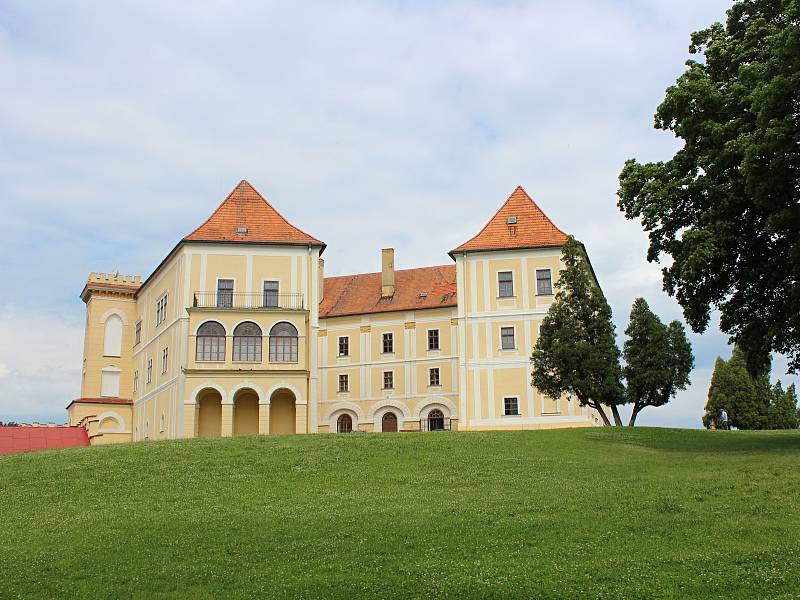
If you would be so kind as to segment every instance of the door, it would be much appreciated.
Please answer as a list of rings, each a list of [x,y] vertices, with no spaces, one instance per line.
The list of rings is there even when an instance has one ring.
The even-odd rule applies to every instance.
[[[383,415],[382,420],[382,432],[398,432],[398,421],[396,415],[392,412],[388,412]]]

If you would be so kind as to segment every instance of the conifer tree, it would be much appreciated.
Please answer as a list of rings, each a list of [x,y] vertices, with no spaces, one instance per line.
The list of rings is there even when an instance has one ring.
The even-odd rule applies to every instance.
[[[626,397],[634,404],[628,426],[633,426],[640,411],[649,406],[662,406],[671,400],[679,390],[685,389],[690,382],[689,375],[694,364],[694,360],[684,327],[680,322],[674,321],[667,326],[651,311],[646,301],[642,298],[636,298],[631,311],[629,327],[625,330],[628,338],[624,346],[624,356],[626,364],[623,371],[626,382]]]
[[[541,325],[540,334],[531,357],[533,371],[531,384],[541,392],[552,397],[558,397],[565,393],[572,393],[582,406],[588,406],[596,410],[606,426],[611,424],[602,405],[610,406],[616,425],[622,425],[617,406],[625,401],[621,379],[620,352],[616,344],[611,309],[591,273],[581,244],[571,237],[562,249],[563,268],[556,284],[556,297]]]

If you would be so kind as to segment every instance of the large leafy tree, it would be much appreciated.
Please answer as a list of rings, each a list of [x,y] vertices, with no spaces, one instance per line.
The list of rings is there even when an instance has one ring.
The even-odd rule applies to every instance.
[[[711,310],[719,309],[721,329],[747,351],[748,368],[753,374],[762,370],[772,349],[790,356],[790,371],[800,371],[800,0],[739,0],[728,10],[726,26],[718,23],[691,35],[690,53],[698,56],[667,92],[655,115],[655,128],[672,131],[684,144],[669,161],[643,164],[629,159],[621,172],[618,205],[628,218],[639,218],[649,235],[648,261],[658,261],[663,254],[672,258],[663,271],[664,289],[678,299],[690,328],[701,333],[708,326]]]
[[[683,326],[680,322],[674,321],[665,326],[651,310],[644,298],[636,298],[631,311],[629,325],[625,332],[628,337],[624,345],[625,366],[623,372],[626,382],[626,393],[628,400],[634,404],[628,426],[633,426],[639,413],[648,406],[658,407],[668,403],[679,390],[685,389],[690,382],[689,375],[694,365],[693,354]]]
[[[611,424],[602,405],[610,406],[616,425],[622,425],[617,406],[625,401],[621,379],[620,353],[615,340],[615,328],[611,320],[611,309],[591,273],[581,244],[571,237],[562,249],[563,268],[556,284],[556,297],[540,327],[540,334],[531,357],[533,371],[531,384],[541,392],[556,398],[567,392],[574,395],[582,406],[589,406],[597,411],[606,426]]]

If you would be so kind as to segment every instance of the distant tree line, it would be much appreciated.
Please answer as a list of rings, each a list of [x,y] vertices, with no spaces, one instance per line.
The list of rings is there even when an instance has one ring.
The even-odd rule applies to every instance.
[[[723,409],[727,412],[730,425],[740,429],[793,429],[800,427],[800,415],[798,411],[795,385],[790,385],[785,391],[780,381],[771,384],[769,379],[770,367],[769,363],[755,376],[751,375],[747,368],[748,361],[744,351],[736,345],[730,359],[726,361],[718,357],[716,363],[709,390],[703,421],[705,427],[709,428],[720,424],[720,414]]]
[[[18,422],[10,421],[6,422],[0,421],[0,426],[1,426],[13,427],[20,426]]]

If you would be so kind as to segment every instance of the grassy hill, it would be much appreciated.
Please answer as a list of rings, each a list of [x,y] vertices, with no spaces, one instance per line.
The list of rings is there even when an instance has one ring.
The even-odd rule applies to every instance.
[[[796,597],[800,588],[800,433],[715,432],[647,429],[625,430],[582,430],[496,433],[366,434],[173,441],[0,456],[0,597],[199,598],[224,597],[588,597]]]

